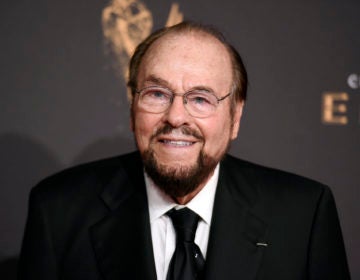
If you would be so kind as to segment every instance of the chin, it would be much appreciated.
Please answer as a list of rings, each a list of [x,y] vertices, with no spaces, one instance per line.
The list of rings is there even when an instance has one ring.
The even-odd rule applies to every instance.
[[[142,157],[145,169],[147,173],[153,181],[163,192],[172,197],[182,197],[192,192],[205,183],[211,175],[217,164],[219,161],[200,152],[198,156],[194,161],[194,163],[189,163],[189,160],[184,159],[180,161],[178,160],[165,161],[164,163],[156,157],[154,151],[150,150],[142,152]]]
[[[196,166],[198,163],[198,157],[193,159],[185,158],[175,158],[174,156],[172,157],[162,158],[158,158],[155,156],[154,158],[158,165],[161,165],[168,168],[175,169],[182,169],[186,170],[187,169],[191,169],[196,168]]]

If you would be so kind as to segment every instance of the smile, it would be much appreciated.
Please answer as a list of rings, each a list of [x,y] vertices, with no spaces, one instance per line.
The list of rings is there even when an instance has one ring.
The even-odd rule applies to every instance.
[[[191,141],[175,140],[162,140],[159,142],[161,142],[168,145],[175,146],[183,147],[186,146],[190,146],[194,144],[195,143]]]

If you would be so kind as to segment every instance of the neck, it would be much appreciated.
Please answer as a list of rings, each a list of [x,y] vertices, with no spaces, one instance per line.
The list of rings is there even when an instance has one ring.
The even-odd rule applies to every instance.
[[[173,199],[177,204],[184,205],[191,201],[203,188],[205,185],[205,184],[200,187],[197,188],[192,192],[181,197],[172,197]]]
[[[195,190],[183,196],[179,197],[172,197],[172,198],[177,204],[184,205],[191,201],[205,186],[214,173],[214,170],[213,170],[204,181],[204,182],[199,185]]]

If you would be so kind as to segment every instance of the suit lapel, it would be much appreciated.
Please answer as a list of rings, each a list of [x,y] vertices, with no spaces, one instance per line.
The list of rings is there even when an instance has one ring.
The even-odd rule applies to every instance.
[[[228,159],[221,164],[219,181],[215,201],[207,255],[206,259],[205,276],[205,280],[225,279],[229,280],[234,279],[251,280],[255,279],[260,265],[263,253],[267,248],[256,243],[266,243],[266,224],[259,218],[255,215],[253,210],[256,203],[257,197],[256,179],[252,178],[251,174],[246,172],[246,168],[242,171],[233,164],[229,164]]]
[[[97,260],[102,274],[106,280],[131,279],[145,279],[147,280],[156,279],[155,267],[152,246],[150,226],[146,193],[142,171],[142,166],[138,157],[135,162],[133,157],[132,161],[128,162],[105,188],[102,197],[107,206],[111,209],[110,214],[96,224],[90,229],[90,233]]]
[[[148,207],[142,167],[139,155],[130,157],[125,166],[119,166],[119,171],[105,187],[101,197],[110,210],[108,215],[90,229],[90,235],[97,260],[101,273],[106,280],[130,279],[137,279],[156,280],[155,264],[153,254]],[[255,245],[259,243],[266,243],[266,234],[267,226],[256,214],[257,187],[256,179],[246,167],[240,168],[228,159],[221,163],[220,175],[214,207],[204,274],[206,280],[229,279],[255,280],[265,247]]]

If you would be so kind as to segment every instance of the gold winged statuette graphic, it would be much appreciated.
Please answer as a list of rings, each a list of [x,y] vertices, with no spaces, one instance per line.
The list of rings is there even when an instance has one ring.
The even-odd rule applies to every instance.
[[[103,9],[102,16],[102,22],[103,32],[108,49],[110,51],[116,56],[115,69],[120,70],[126,81],[128,76],[127,67],[129,60],[137,45],[147,37],[151,33],[153,26],[153,17],[151,12],[142,1],[132,0],[111,0],[107,6]],[[179,6],[177,3],[173,3],[165,26],[170,26],[178,23],[183,20],[183,15],[179,10]]]

